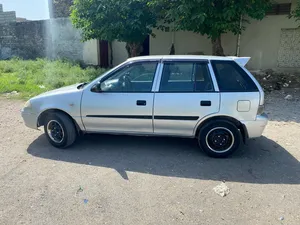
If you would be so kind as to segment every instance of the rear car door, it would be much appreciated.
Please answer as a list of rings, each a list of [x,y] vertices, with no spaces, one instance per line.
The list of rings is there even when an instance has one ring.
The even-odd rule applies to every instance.
[[[204,117],[210,114],[217,113],[219,110],[220,94],[215,91],[217,87],[213,81],[210,72],[211,68],[209,68],[208,61],[176,61],[163,61],[163,66],[158,93],[155,93],[154,108],[154,133],[168,135],[191,136],[194,134],[194,130],[198,122]]]
[[[81,110],[83,123],[88,132],[102,132],[125,133],[153,133],[152,115],[154,94],[152,90],[153,83],[158,65],[158,61],[145,61],[141,62],[134,62],[124,66],[104,78],[100,83],[101,91],[85,90],[83,94]]]
[[[234,61],[230,60],[211,60],[212,67],[216,78],[221,95],[221,99],[220,112],[224,115],[228,115],[237,119],[241,121],[251,121],[255,120],[257,115],[260,103],[261,95],[258,88],[252,78],[247,74],[247,70],[240,66]]]

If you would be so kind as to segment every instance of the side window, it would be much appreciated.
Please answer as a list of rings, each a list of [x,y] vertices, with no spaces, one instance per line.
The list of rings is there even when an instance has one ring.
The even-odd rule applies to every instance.
[[[206,63],[196,62],[165,62],[164,64],[161,82],[160,85],[160,92],[210,92],[214,90],[210,74]]]
[[[258,90],[255,84],[252,80],[248,75],[239,65],[232,61],[222,61],[212,60],[211,62],[213,67],[220,91],[227,92],[247,92],[258,91]]]
[[[197,63],[199,64],[195,64],[195,91],[198,92],[210,92],[214,91],[213,83],[212,82],[211,77],[207,64],[201,64]]]
[[[157,66],[157,62],[144,62],[140,63],[135,63],[122,68],[116,72],[111,76],[105,80],[101,82],[101,91],[104,92],[149,92],[152,90],[152,86]]]

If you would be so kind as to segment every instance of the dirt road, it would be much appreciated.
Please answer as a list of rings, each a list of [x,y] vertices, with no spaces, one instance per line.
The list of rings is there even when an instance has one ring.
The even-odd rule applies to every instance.
[[[266,107],[271,120],[262,138],[250,141],[244,149],[228,159],[216,159],[210,158],[199,152],[196,141],[182,139],[134,137],[99,135],[86,136],[71,149],[62,151],[50,146],[42,132],[31,130],[25,127],[18,112],[24,103],[20,101],[0,99],[0,201],[0,224],[151,224],[265,224],[300,224],[300,101],[285,101],[284,96],[275,93],[268,97]],[[213,188],[221,183],[223,180],[230,189],[230,193],[224,198],[214,192]]]

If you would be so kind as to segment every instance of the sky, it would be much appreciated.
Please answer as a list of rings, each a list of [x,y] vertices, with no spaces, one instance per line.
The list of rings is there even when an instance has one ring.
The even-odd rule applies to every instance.
[[[48,0],[0,0],[0,4],[4,5],[3,6],[3,10],[6,11],[16,11],[17,18],[18,17],[20,17],[25,18],[29,20],[34,20],[49,19]]]

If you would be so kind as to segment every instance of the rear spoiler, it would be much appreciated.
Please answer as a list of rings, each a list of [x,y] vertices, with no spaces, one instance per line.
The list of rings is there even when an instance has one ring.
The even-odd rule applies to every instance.
[[[239,64],[239,65],[244,67],[249,61],[251,58],[252,57],[240,57],[230,56],[229,58],[233,59],[235,62]]]
[[[258,88],[260,93],[260,98],[259,105],[264,105],[264,91],[260,84],[258,82],[252,74],[245,68],[243,68],[245,71],[251,78]],[[249,61],[252,58],[250,57],[240,57],[230,56],[232,57],[228,57],[230,58],[240,65],[241,67],[245,67],[245,66]]]

